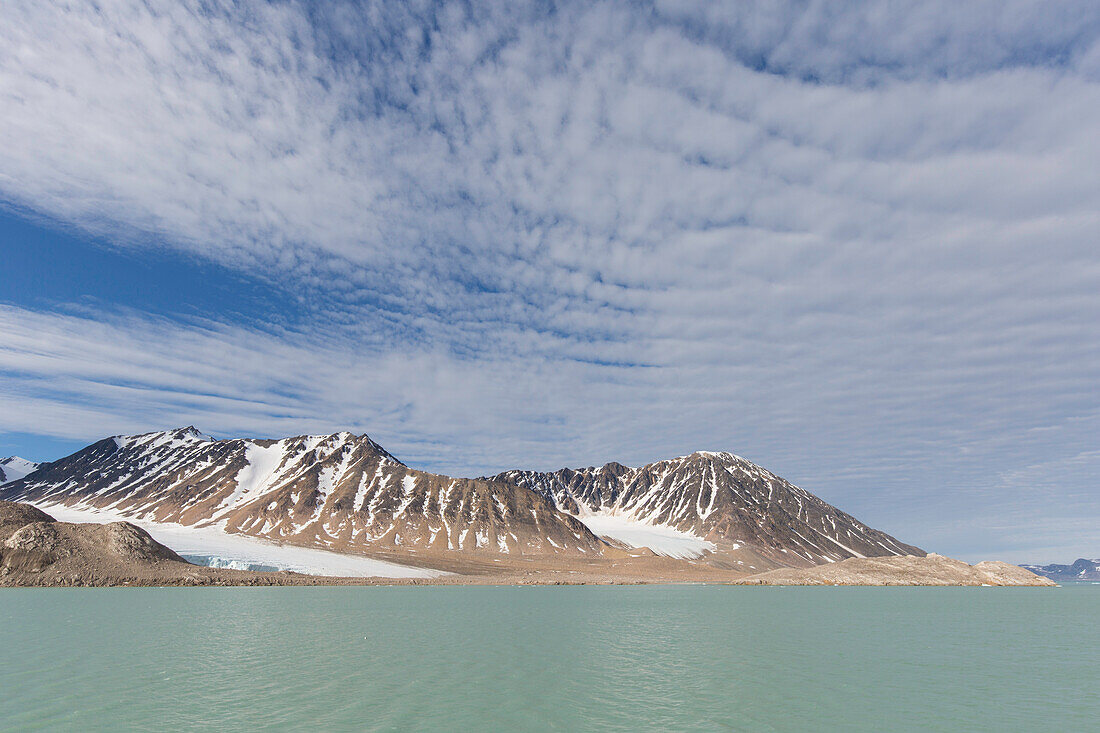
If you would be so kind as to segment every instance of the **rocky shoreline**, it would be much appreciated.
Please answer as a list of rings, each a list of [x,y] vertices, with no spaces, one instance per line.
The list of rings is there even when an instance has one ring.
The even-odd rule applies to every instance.
[[[808,568],[781,568],[749,577],[737,582],[741,584],[764,585],[847,585],[876,586],[1056,586],[1054,582],[1014,565],[998,561],[985,561],[970,565],[962,561],[932,553],[923,557],[904,556],[883,558],[852,558],[836,563]]]
[[[652,556],[604,558],[581,561],[554,561],[526,558],[500,564],[472,561],[468,558],[435,555],[432,565],[449,573],[431,578],[353,578],[213,568],[193,565],[131,523],[83,524],[60,522],[32,505],[0,501],[0,587],[240,586],[423,585],[590,585],[674,583],[713,583],[759,585],[957,585],[1052,586],[1056,583],[1006,563],[988,562],[971,565],[938,555],[851,559],[811,568],[786,568],[755,574],[699,563]]]

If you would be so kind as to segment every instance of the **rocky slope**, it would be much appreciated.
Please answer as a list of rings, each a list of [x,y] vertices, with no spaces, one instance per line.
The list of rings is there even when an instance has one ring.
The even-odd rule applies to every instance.
[[[614,462],[598,468],[564,469],[554,472],[510,471],[494,477],[541,494],[563,511],[585,517],[617,516],[629,521],[666,526],[709,542],[717,550],[751,548],[761,555],[761,563],[786,566],[799,566],[826,563],[853,557],[893,555],[924,555],[923,551],[869,527],[804,490],[732,453],[701,452],[632,469]]]
[[[935,554],[929,554],[922,557],[908,556],[864,558],[852,558],[836,563],[808,568],[781,568],[749,577],[739,582],[743,584],[776,585],[813,585],[916,586],[964,585],[971,586],[1055,586],[1054,582],[1034,574],[1020,567],[997,561],[986,561],[970,565],[961,561]]]
[[[38,468],[40,464],[23,459],[17,456],[11,456],[0,460],[0,484],[6,483],[20,479],[31,473]]]
[[[1100,560],[1080,558],[1070,565],[1055,564],[1043,565],[1022,565],[1022,567],[1031,572],[1056,581],[1100,581]]]
[[[920,550],[873,529],[771,473],[729,453],[698,453],[633,469],[614,463],[602,467],[546,473],[515,471],[480,479],[453,478],[410,469],[366,436],[347,433],[268,440],[249,439],[213,440],[191,427],[172,431],[107,438],[0,488],[0,499],[108,509],[133,519],[222,528],[228,532],[335,550],[416,556],[471,553],[487,556],[620,557],[647,553],[703,561],[720,568],[744,572],[838,561],[848,557],[924,554]]]

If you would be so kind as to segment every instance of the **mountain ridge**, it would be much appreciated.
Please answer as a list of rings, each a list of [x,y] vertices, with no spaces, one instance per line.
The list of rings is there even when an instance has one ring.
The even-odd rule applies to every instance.
[[[1038,565],[1034,564],[1023,564],[1019,566],[1031,572],[1058,581],[1100,581],[1100,559],[1079,558],[1069,565],[1057,564]]]
[[[695,535],[705,541],[738,549],[743,545],[756,546],[777,563],[793,564],[779,555],[794,553],[810,564],[834,562],[848,557],[924,554],[922,549],[900,542],[885,533],[873,529],[807,491],[731,452],[698,451],[681,457],[657,461],[634,469],[614,461],[603,466],[545,472],[511,470],[492,477],[529,488],[552,500],[559,509],[576,515],[609,514],[667,526]]]
[[[324,436],[296,436],[280,439],[212,439],[192,428],[106,438],[40,469],[29,477],[4,486],[0,495],[19,501],[78,503],[97,508],[111,508],[145,520],[201,526],[219,524],[229,532],[340,550],[378,546],[461,551],[482,549],[491,542],[503,552],[597,554],[603,543],[574,518],[560,515],[540,496],[473,479],[453,478],[410,469],[367,436],[342,432]]]
[[[400,552],[607,557],[644,550],[675,558],[699,558],[735,570],[814,565],[854,557],[925,553],[861,522],[806,491],[730,452],[702,451],[633,468],[614,462],[600,466],[551,472],[509,471],[491,477],[456,478],[410,468],[368,437],[347,432],[276,439],[239,438],[215,440],[192,427],[104,439],[0,488],[0,498],[46,504],[53,502],[113,510],[143,520],[199,526],[216,525],[228,532],[342,551],[362,552],[381,549]]]

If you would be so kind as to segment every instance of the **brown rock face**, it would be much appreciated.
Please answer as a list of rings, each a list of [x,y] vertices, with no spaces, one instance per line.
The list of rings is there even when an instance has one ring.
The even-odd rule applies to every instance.
[[[6,549],[22,551],[38,551],[53,556],[59,554],[71,554],[71,548],[62,548],[61,537],[53,521],[45,522],[37,521],[26,524],[17,529],[5,540],[4,545]]]
[[[0,542],[4,541],[14,530],[32,522],[55,522],[54,518],[36,507],[26,504],[4,501],[0,501]]]
[[[165,560],[184,561],[174,551],[156,541],[144,530],[127,522],[116,522],[102,525],[83,525],[87,541],[97,546],[101,546],[114,555],[132,561],[148,561]]]

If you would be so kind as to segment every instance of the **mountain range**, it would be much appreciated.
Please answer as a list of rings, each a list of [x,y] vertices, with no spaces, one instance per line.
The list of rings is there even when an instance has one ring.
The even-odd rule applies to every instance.
[[[1069,565],[1059,564],[1037,565],[1022,565],[1022,567],[1036,574],[1058,581],[1100,581],[1100,559],[1090,559],[1080,558]]]
[[[279,439],[212,439],[192,427],[103,439],[65,458],[45,464],[0,487],[0,499],[111,510],[137,520],[220,527],[227,532],[340,551],[523,557],[610,558],[649,553],[703,561],[732,569],[809,566],[856,557],[926,554],[921,550],[871,528],[810,493],[732,453],[699,452],[634,468],[618,464],[550,472],[512,471],[476,479],[450,477],[409,468],[367,436],[347,433]]]

